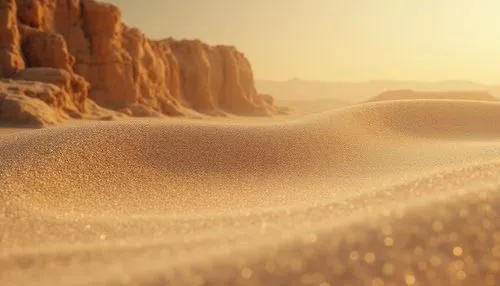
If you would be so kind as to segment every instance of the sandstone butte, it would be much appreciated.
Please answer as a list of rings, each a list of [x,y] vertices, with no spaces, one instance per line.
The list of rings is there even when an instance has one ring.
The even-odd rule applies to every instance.
[[[231,46],[210,46],[198,40],[178,40],[169,39],[158,41],[149,39],[138,29],[129,27],[121,22],[121,12],[116,6],[93,0],[0,0],[0,123],[45,125],[54,124],[69,118],[106,119],[122,116],[185,116],[202,114],[220,116],[231,114],[244,115],[270,115],[284,111],[275,106],[272,96],[260,94],[256,91],[251,66],[243,54]]]

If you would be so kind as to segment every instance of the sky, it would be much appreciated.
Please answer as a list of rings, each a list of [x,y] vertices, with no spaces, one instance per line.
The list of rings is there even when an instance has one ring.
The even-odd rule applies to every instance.
[[[239,0],[104,0],[121,7],[123,20],[130,26],[138,27],[153,39],[173,37],[179,39],[200,39],[210,44],[223,44],[234,45],[250,59],[256,79],[285,80],[293,78],[326,81],[360,81],[385,79],[398,80],[471,80],[486,83],[500,83],[500,0],[494,0],[253,0],[249,1]]]

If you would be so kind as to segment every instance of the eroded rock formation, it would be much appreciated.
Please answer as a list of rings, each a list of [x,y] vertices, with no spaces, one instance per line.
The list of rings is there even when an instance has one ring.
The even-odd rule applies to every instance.
[[[8,77],[25,67],[21,52],[19,43],[20,41],[20,37],[17,20],[17,6],[15,0],[0,0],[0,77]]]
[[[40,83],[9,80],[0,80],[0,122],[4,122],[12,124],[16,124],[40,126],[47,124],[55,124],[61,122],[65,117],[61,114],[57,112],[56,103],[62,91],[58,88],[49,84]],[[49,104],[53,104],[53,109]]]
[[[220,46],[212,47],[197,40],[189,40],[177,41],[170,39],[161,42],[168,44],[179,64],[180,72],[181,93],[194,110],[203,112],[208,111],[226,111],[241,114],[264,114],[272,111],[272,105],[258,94],[254,86],[253,74],[249,63],[242,53],[238,52],[234,47],[226,46]]]
[[[0,77],[42,82],[59,88],[64,96],[49,106],[78,118],[96,108],[88,108],[97,104],[108,109],[116,110],[131,116],[170,116],[191,114],[193,110],[203,114],[222,115],[229,113],[248,115],[269,115],[277,112],[271,97],[259,95],[254,86],[253,74],[248,60],[232,46],[209,46],[197,40],[179,41],[171,39],[160,41],[150,40],[141,32],[122,23],[120,10],[114,5],[91,0],[0,0]]]

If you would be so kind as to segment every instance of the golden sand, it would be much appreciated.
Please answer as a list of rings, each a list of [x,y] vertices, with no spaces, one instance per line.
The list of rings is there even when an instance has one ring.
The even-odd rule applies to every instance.
[[[0,137],[0,285],[366,285],[370,286],[429,285],[500,285],[500,103],[489,102],[431,100],[414,100],[369,103],[287,120],[224,122],[198,121],[149,121],[89,123],[15,133]]]

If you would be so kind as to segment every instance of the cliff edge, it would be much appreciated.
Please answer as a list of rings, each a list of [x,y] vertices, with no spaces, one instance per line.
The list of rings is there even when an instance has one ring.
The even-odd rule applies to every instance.
[[[0,122],[19,123],[53,124],[68,118],[112,118],[116,116],[179,116],[197,114],[224,116],[228,114],[247,115],[272,115],[281,111],[274,106],[272,97],[258,94],[255,88],[252,70],[249,62],[241,52],[230,46],[210,46],[198,40],[178,40],[170,39],[156,41],[149,39],[138,29],[129,27],[121,22],[121,12],[116,6],[94,0],[0,0],[0,78],[4,78],[0,83]]]

